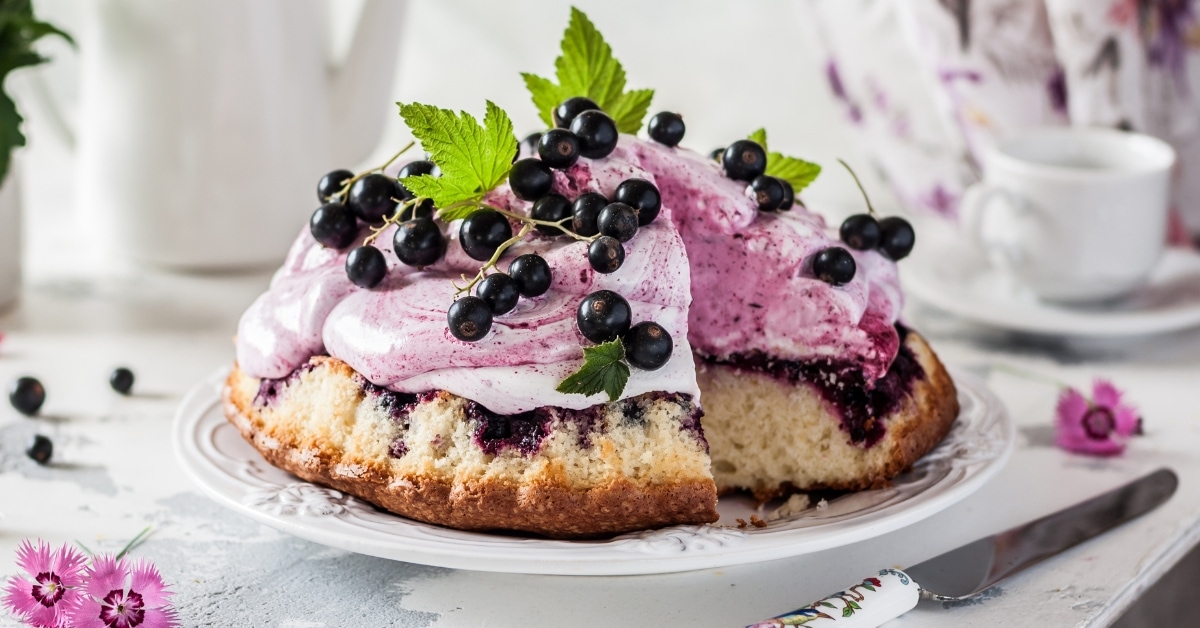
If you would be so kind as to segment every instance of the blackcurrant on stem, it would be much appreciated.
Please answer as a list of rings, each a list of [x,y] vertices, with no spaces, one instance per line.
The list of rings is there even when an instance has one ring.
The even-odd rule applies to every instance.
[[[372,244],[385,229],[390,226],[402,222],[400,218],[407,209],[417,204],[423,198],[414,198],[400,204],[392,215],[386,218],[382,224],[377,227],[372,225],[370,227],[372,234],[364,239],[363,246]]]
[[[406,152],[415,146],[415,141],[411,141],[380,166],[366,170],[355,175],[346,181],[339,193],[344,198],[346,198],[350,188],[353,184],[367,175],[377,171],[381,172],[393,163]]]
[[[864,187],[854,171],[846,162],[839,158],[838,161],[850,174],[854,180],[863,197],[868,209],[868,213],[873,216],[877,214],[876,213],[869,199]]]
[[[539,226],[550,226],[559,228],[567,235],[579,241],[587,242],[591,242],[598,238],[599,234],[591,236],[583,236],[564,228],[565,224],[574,220],[572,216],[559,221],[547,221],[539,220],[518,214],[496,207],[484,204],[480,204],[481,207],[495,211],[511,219],[519,221],[526,225]]]
[[[455,298],[464,293],[468,293],[481,281],[485,278],[487,269],[496,267],[496,264],[506,250],[523,239],[534,227],[526,223],[517,234],[499,245],[491,257],[480,269],[476,276],[465,286],[461,287],[455,283],[456,291]],[[465,274],[462,278],[466,280]]]

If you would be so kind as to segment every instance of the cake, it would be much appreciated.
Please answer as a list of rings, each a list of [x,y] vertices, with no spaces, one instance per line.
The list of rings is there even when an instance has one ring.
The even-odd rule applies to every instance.
[[[470,153],[470,142],[491,134],[500,148],[476,149],[480,172],[503,169],[508,182],[482,182],[470,201],[438,198],[435,164],[417,159],[393,174],[334,172],[318,186],[323,204],[293,246],[269,288],[243,315],[237,333],[237,360],[222,392],[227,417],[268,462],[307,480],[339,489],[406,518],[467,530],[522,532],[556,538],[593,538],[666,525],[715,523],[717,494],[744,490],[763,500],[814,489],[855,490],[884,486],[943,439],[958,412],[955,387],[926,341],[898,322],[902,299],[894,257],[883,245],[844,246],[819,215],[791,202],[794,188],[785,178],[763,175],[765,137],[732,143],[723,164],[677,145],[684,129],[677,115],[663,113],[652,120],[649,140],[617,132],[617,124],[591,101],[571,97],[557,109],[554,121],[569,129],[543,133],[540,147],[515,141],[505,115],[491,104],[482,127],[472,117],[415,105],[401,110],[410,126],[441,115],[439,126],[413,130],[441,168],[446,190],[461,173],[444,150]],[[746,146],[762,161],[745,177],[731,157]],[[426,199],[439,200],[435,221]],[[470,131],[432,137],[450,127]]]

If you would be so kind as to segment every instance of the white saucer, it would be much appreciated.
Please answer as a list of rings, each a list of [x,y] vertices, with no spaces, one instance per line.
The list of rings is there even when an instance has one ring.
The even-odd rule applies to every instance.
[[[1016,331],[1073,336],[1112,337],[1146,335],[1180,330],[1200,325],[1200,254],[1186,249],[1168,249],[1145,283],[1128,296],[1117,301],[1095,306],[1070,306],[1043,302],[1009,276],[991,267],[981,256],[960,243],[948,244],[941,240],[901,265],[901,280],[907,294],[962,318]]]
[[[200,383],[182,402],[175,419],[173,439],[177,457],[185,471],[209,496],[226,507],[271,527],[317,543],[382,558],[451,568],[514,573],[589,575],[627,575],[675,572],[765,561],[814,552],[864,540],[907,526],[942,510],[977,490],[1003,466],[1015,443],[1015,428],[1002,403],[977,378],[953,370],[961,410],[949,436],[888,488],[847,494],[816,507],[769,522],[765,528],[738,528],[735,519],[760,514],[747,497],[721,496],[718,505],[720,520],[714,525],[668,527],[593,541],[567,541],[462,531],[419,522],[375,509],[370,504],[335,490],[310,484],[268,464],[223,416],[219,391],[227,371],[222,371]]]

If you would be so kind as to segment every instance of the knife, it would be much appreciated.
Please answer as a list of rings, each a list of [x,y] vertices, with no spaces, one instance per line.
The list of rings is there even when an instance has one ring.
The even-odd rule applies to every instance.
[[[1163,468],[1101,495],[1041,518],[975,541],[903,570],[883,569],[876,575],[803,608],[751,625],[746,628],[768,628],[790,626],[853,628],[874,628],[911,610],[921,598],[940,601],[964,600],[984,591],[1006,577],[1153,510],[1171,497],[1178,486],[1177,476],[1170,469]]]

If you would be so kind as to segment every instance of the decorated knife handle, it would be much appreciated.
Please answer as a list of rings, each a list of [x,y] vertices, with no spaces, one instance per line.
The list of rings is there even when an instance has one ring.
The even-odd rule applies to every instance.
[[[866,578],[861,582],[795,611],[752,624],[746,628],[772,628],[792,626],[844,628],[873,628],[902,615],[916,606],[920,596],[920,587],[905,573],[895,569],[883,569],[876,576]]]

